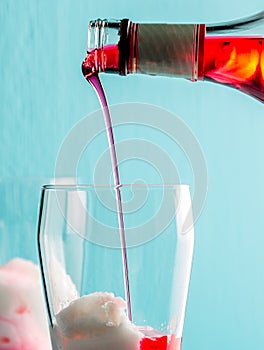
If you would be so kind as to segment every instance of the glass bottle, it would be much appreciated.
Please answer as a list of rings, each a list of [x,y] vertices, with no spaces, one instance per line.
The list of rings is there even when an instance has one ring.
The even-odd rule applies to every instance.
[[[223,84],[238,89],[264,103],[264,10],[262,12],[239,21],[233,21],[222,24],[144,24],[134,23],[127,19],[118,21],[98,20],[90,22],[88,32],[88,54],[82,66],[84,77],[102,72],[109,73],[115,73],[125,76],[129,74],[143,74],[183,78],[193,81],[202,80]]]

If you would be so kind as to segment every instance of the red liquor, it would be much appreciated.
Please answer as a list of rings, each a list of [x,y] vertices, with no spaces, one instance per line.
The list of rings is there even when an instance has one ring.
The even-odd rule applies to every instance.
[[[238,89],[264,102],[264,37],[209,37],[211,36],[205,38],[204,47],[204,79],[233,87]]]
[[[205,80],[229,86],[240,90],[264,102],[264,37],[224,37],[220,36],[212,37],[209,36],[204,38],[204,51],[199,53],[203,58],[203,68],[200,69],[199,80]],[[119,73],[119,67],[118,62],[119,54],[118,45],[108,45],[101,49],[95,50],[88,55],[86,60],[83,65],[83,72],[85,76],[89,75],[91,71],[96,72],[95,62],[102,72],[115,73]],[[133,73],[138,73],[137,67]]]

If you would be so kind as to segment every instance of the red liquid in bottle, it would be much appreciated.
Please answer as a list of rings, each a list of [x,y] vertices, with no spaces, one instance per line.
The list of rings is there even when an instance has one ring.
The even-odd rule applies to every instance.
[[[204,79],[226,85],[238,89],[251,96],[263,102],[264,102],[264,37],[206,37],[204,45]]]
[[[213,82],[226,85],[230,87],[235,88],[263,102],[264,102],[264,37],[237,37],[209,36],[204,38],[204,61],[202,79]],[[102,49],[95,50],[88,55],[90,64],[93,60],[94,71],[112,72],[119,73],[119,62],[118,64],[119,53],[117,45],[107,45]],[[83,75],[87,74],[87,67]]]
[[[82,65],[82,70],[83,74],[88,82],[92,75],[96,75],[100,71],[111,73],[119,73],[119,52],[118,45],[114,44],[109,45],[105,45],[103,49],[95,49],[89,53],[87,55]]]

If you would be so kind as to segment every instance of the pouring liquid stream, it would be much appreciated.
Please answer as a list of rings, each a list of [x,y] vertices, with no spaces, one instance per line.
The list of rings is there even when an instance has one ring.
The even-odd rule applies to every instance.
[[[124,282],[125,294],[127,306],[127,314],[128,318],[132,323],[132,317],[131,304],[129,282],[128,271],[127,250],[125,233],[123,212],[122,207],[122,200],[120,188],[121,186],[119,174],[117,157],[114,138],[113,129],[112,125],[110,112],[107,101],[105,93],[98,75],[94,70],[93,62],[90,59],[88,54],[82,65],[83,74],[86,80],[91,84],[95,91],[99,99],[104,119],[106,130],[110,154],[115,187],[117,211],[118,217],[119,231],[122,255],[124,276]]]
[[[115,146],[114,137],[110,113],[105,93],[100,80],[98,74],[94,68],[93,62],[93,55],[88,54],[82,65],[83,74],[85,78],[93,87],[99,99],[103,114],[107,135],[112,166],[116,195],[116,202],[119,226],[119,231],[122,255],[122,259],[124,275],[124,285],[127,308],[127,317],[132,323],[132,316],[130,292],[128,271],[127,250],[123,213],[122,206],[121,185],[120,181],[116,151]],[[143,332],[144,336],[140,341],[139,346],[140,350],[150,350],[155,349],[159,350],[168,349],[181,350],[182,338],[174,335],[163,335],[154,333],[149,335],[147,329],[140,328],[140,331]]]

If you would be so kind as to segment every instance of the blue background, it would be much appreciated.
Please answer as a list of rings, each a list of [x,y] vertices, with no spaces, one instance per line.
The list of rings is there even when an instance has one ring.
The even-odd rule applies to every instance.
[[[208,171],[208,193],[205,208],[195,227],[196,244],[185,326],[183,350],[255,350],[264,348],[263,328],[264,322],[264,281],[263,274],[264,258],[263,211],[264,179],[263,148],[264,112],[263,105],[239,92],[209,83],[196,83],[164,78],[103,76],[102,80],[108,95],[110,104],[129,102],[141,102],[158,105],[181,117],[199,140],[206,159]],[[112,2],[103,0],[95,2],[82,0],[68,1],[0,0],[0,44],[1,56],[0,75],[1,79],[0,94],[1,107],[0,112],[0,176],[7,179],[14,178],[18,183],[22,179],[52,177],[54,173],[54,166],[59,147],[65,136],[76,122],[99,108],[96,96],[81,75],[80,66],[85,54],[88,20],[98,18],[119,18],[128,17],[134,21],[187,22],[217,22],[245,16],[263,10],[263,0],[246,1],[228,0],[217,1],[169,0],[154,2],[149,0],[128,2],[118,0]],[[23,243],[21,251],[30,244],[33,252],[36,242],[32,239]],[[6,194],[0,198],[1,212],[6,206]],[[89,177],[93,170],[94,158],[88,164],[87,173]],[[37,206],[38,190],[38,184],[34,189],[34,200]],[[188,171],[183,171],[182,180],[189,182]],[[133,181],[133,172],[129,171],[129,181]],[[152,181],[150,173],[145,181]],[[124,170],[123,178],[126,182],[126,174]],[[127,135],[120,135],[121,140]]]

